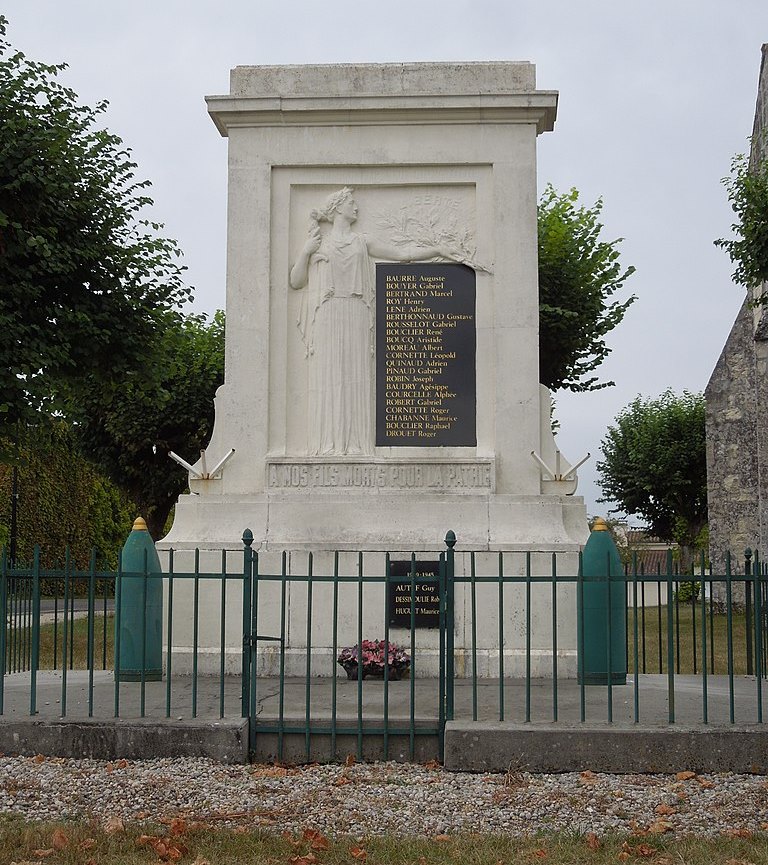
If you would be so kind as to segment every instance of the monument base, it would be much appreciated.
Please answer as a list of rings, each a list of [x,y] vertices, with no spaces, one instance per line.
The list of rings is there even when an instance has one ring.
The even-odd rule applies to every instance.
[[[361,640],[389,640],[415,657],[415,677],[435,677],[439,673],[440,634],[435,589],[428,587],[438,563],[447,526],[461,529],[454,557],[453,607],[455,675],[461,677],[498,678],[502,653],[504,677],[552,677],[555,651],[558,677],[576,675],[576,579],[579,563],[579,529],[587,523],[582,500],[535,497],[467,497],[448,508],[444,498],[415,506],[406,499],[353,500],[322,504],[309,496],[292,511],[283,501],[275,509],[283,516],[292,515],[293,520],[280,523],[282,544],[274,540],[271,503],[248,500],[220,504],[184,500],[176,525],[187,525],[202,541],[167,538],[162,544],[165,570],[173,548],[173,616],[171,640],[166,629],[163,645],[172,645],[176,673],[192,670],[194,645],[198,645],[197,672],[219,673],[223,657],[226,671],[238,672],[242,663],[243,632],[242,525],[261,530],[253,598],[257,619],[249,629],[258,635],[258,675],[278,676],[282,662],[285,676],[306,676],[309,649],[311,676],[343,676],[337,660],[342,648],[355,646]],[[416,553],[418,608],[410,612],[409,566],[412,551]],[[345,525],[345,533],[321,533],[322,527]],[[391,574],[401,574],[397,580],[384,583],[388,555]],[[408,622],[418,612],[419,619],[412,635]],[[228,577],[224,588],[220,575],[224,566]],[[294,539],[303,530],[301,543]]]
[[[199,676],[219,676],[221,672],[221,656],[218,651],[198,650],[197,664],[195,668],[192,648],[188,646],[174,646],[172,665],[174,675],[191,675],[195,669]],[[313,648],[311,655],[311,677],[336,678],[347,681],[347,674],[337,662],[330,647]],[[306,648],[288,648],[285,653],[283,675],[287,678],[302,678],[306,676],[307,666]],[[518,648],[504,650],[504,678],[524,679],[528,665],[524,650]],[[477,666],[477,675],[479,679],[499,678],[499,659],[498,650],[479,649],[474,659]],[[415,672],[416,679],[437,679],[439,675],[439,657],[436,650],[418,651]],[[535,679],[551,679],[553,670],[552,651],[537,649],[530,655],[530,678]],[[258,657],[257,676],[278,679],[281,672],[279,650],[267,647]],[[557,678],[574,679],[577,675],[577,652],[571,648],[557,651]],[[454,668],[456,679],[472,678],[473,656],[469,649],[459,649],[454,652]],[[224,652],[224,675],[238,676],[242,671],[242,650],[238,647],[229,647]],[[613,684],[626,684],[617,680]],[[397,641],[393,634],[392,641]]]
[[[472,492],[410,495],[407,490],[385,492],[373,487],[359,490],[269,492],[258,496],[206,496],[191,494],[179,498],[171,532],[158,545],[158,549],[238,549],[244,528],[253,531],[255,550],[439,550],[448,529],[455,531],[461,550],[524,550],[577,551],[588,538],[587,512],[581,496],[527,496]]]

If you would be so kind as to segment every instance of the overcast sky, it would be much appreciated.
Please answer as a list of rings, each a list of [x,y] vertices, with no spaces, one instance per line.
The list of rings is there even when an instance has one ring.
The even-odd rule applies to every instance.
[[[33,59],[70,64],[65,79],[88,104],[108,98],[107,125],[131,147],[142,176],[152,180],[156,216],[181,244],[199,310],[211,311],[225,304],[226,145],[207,116],[203,95],[228,93],[228,72],[232,66],[293,63],[485,60],[529,60],[537,65],[537,87],[561,93],[556,130],[539,137],[539,187],[551,181],[560,191],[576,186],[587,204],[603,196],[604,238],[624,237],[621,260],[638,268],[626,289],[639,297],[609,341],[614,351],[600,373],[617,386],[591,394],[557,396],[560,448],[573,463],[590,450],[594,458],[579,471],[589,513],[604,513],[607,506],[596,504],[595,461],[607,425],[636,394],[655,396],[667,388],[703,390],[741,301],[742,291],[730,281],[730,261],[711,241],[728,234],[732,216],[721,181],[733,155],[746,149],[753,122],[761,43],[768,40],[767,0],[450,0],[404,0],[310,3],[305,0],[205,2],[198,0],[4,0],[11,43]]]

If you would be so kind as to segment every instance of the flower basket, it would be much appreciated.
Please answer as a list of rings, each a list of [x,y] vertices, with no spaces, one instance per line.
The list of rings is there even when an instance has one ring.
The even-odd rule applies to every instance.
[[[343,648],[338,657],[337,661],[347,674],[348,679],[353,680],[358,678],[358,665],[362,654],[362,678],[374,678],[383,679],[385,672],[385,662],[388,667],[388,679],[393,681],[402,678],[409,673],[410,665],[410,658],[406,651],[392,643],[387,644],[384,640],[363,640],[362,645],[362,653],[360,653],[358,645]]]

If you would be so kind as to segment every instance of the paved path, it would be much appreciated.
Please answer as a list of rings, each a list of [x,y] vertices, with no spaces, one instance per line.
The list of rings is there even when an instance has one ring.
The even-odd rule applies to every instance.
[[[217,677],[174,676],[171,685],[170,718],[193,718],[193,697],[200,719],[236,718],[241,715],[241,678],[227,675],[223,681],[223,714],[221,680]],[[581,690],[575,680],[559,680],[555,693],[551,680],[533,679],[530,690],[530,721],[539,724],[554,724],[557,703],[557,723],[580,723]],[[669,724],[668,677],[642,674],[638,684],[639,722],[643,727]],[[674,678],[675,723],[693,727],[703,723],[702,677],[678,676]],[[56,719],[62,716],[62,673],[40,672],[37,678],[37,705],[39,718]],[[733,681],[734,721],[742,726],[758,722],[756,678],[738,675]],[[5,676],[3,713],[7,717],[30,716],[30,679],[28,673]],[[66,716],[72,720],[89,716],[89,672],[69,670],[66,685]],[[730,690],[727,676],[707,676],[708,720],[711,725],[729,724]],[[115,716],[115,687],[112,672],[97,671],[93,675],[93,717],[104,719]],[[437,680],[416,679],[413,716],[424,724],[437,719],[438,695]],[[507,680],[503,687],[504,721],[526,722],[526,692],[524,680]],[[498,680],[480,680],[477,687],[476,712],[478,720],[499,720],[500,689]],[[310,717],[318,720],[332,717],[332,679],[316,678],[309,680]],[[286,679],[283,699],[285,718],[305,719],[308,692],[305,679]],[[269,678],[257,680],[258,719],[267,721],[278,717],[280,701],[279,680]],[[612,687],[613,723],[634,724],[635,687],[631,676],[627,685]],[[408,720],[411,715],[411,683],[408,679],[389,683],[388,708],[390,720]],[[336,679],[336,717],[354,720],[358,717],[358,682]],[[604,685],[584,688],[586,721],[593,723],[608,722],[608,689]],[[384,709],[384,682],[366,679],[361,690],[363,719],[380,719]],[[166,717],[167,682],[146,682],[144,691],[145,715],[158,720]],[[141,684],[121,683],[119,691],[120,717],[130,718],[140,717]],[[455,688],[455,719],[472,719],[475,708],[471,680],[457,680]],[[768,693],[768,682],[763,681],[763,689]]]

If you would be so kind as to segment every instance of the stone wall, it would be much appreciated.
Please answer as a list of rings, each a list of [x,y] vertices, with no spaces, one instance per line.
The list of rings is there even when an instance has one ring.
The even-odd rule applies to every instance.
[[[765,549],[768,541],[768,425],[761,407],[768,404],[768,322],[765,307],[755,307],[745,298],[705,391],[710,552],[714,571],[722,573],[726,550],[730,550],[734,558],[734,572],[743,573],[743,552],[746,547]],[[768,154],[768,44],[763,46],[750,157],[752,161],[765,159]]]
[[[756,544],[759,523],[758,506],[760,495],[758,479],[758,459],[755,394],[755,361],[752,310],[744,301],[705,391],[706,403],[706,420],[710,554],[714,570],[720,573],[727,550],[740,558],[745,547]]]

